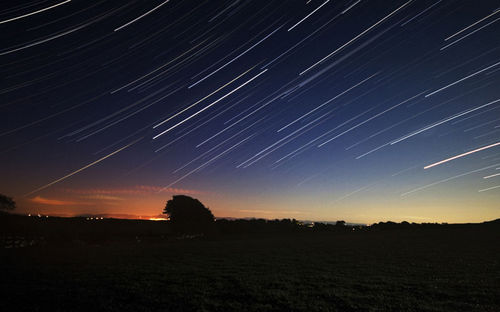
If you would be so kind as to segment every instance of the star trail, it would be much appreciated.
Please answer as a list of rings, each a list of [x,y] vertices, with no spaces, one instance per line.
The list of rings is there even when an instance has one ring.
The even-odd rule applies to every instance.
[[[290,217],[311,220],[345,219],[354,222],[394,221],[467,222],[498,218],[500,211],[500,29],[500,1],[332,1],[328,0],[258,1],[113,1],[4,1],[0,6],[0,59],[1,85],[0,166],[2,173],[0,192],[15,197],[21,212],[72,216],[84,213],[116,213],[157,216],[168,197],[178,189],[195,194],[220,217]],[[140,185],[153,190],[146,195],[123,192],[104,199],[89,199],[90,190],[135,189]],[[69,203],[86,201],[86,205],[53,206],[29,200],[36,196]],[[294,210],[300,214],[287,216],[285,212]]]

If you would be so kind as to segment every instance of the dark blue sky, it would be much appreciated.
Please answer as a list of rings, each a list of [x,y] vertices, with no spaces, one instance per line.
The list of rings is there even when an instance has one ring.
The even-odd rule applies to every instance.
[[[70,215],[85,213],[156,215],[172,194],[189,193],[208,204],[217,216],[294,217],[298,219],[331,220],[341,218],[358,223],[388,220],[467,222],[497,218],[500,214],[500,26],[500,1],[177,1],[72,1],[5,1],[0,8],[1,111],[0,150],[2,178],[0,192],[15,197],[22,212]]]

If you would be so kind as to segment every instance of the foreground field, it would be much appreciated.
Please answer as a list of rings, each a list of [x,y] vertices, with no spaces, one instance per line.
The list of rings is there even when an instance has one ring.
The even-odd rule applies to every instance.
[[[214,239],[166,239],[161,241],[109,242],[101,244],[60,244],[1,250],[0,311],[87,311],[91,310],[128,311],[403,311],[500,311],[500,261],[499,232],[494,228],[458,228],[401,230],[355,233],[298,233],[247,238],[225,236]]]

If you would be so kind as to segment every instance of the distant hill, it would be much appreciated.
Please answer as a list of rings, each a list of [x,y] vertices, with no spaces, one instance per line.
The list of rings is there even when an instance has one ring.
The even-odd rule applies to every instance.
[[[492,220],[490,221],[486,221],[482,223],[489,224],[496,224],[500,225],[500,217],[499,219]]]

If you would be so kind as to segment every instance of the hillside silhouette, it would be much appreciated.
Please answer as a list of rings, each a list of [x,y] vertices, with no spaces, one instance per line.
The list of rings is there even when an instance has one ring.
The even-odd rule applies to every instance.
[[[0,216],[0,262],[3,272],[0,283],[3,298],[0,302],[0,311],[24,311],[47,310],[72,311],[104,310],[110,311],[381,311],[500,311],[500,290],[498,286],[500,267],[500,219],[480,223],[456,224],[393,222],[381,222],[367,226],[349,224],[342,220],[335,222],[316,222],[291,219],[216,219],[200,201],[189,197],[175,197],[168,201],[164,211],[171,220],[159,221],[115,219],[88,216],[71,218],[32,216],[5,213]],[[181,214],[183,208],[192,213]]]

